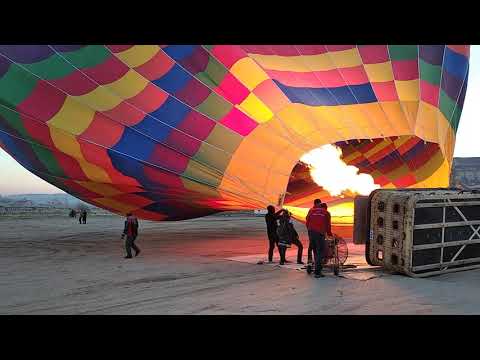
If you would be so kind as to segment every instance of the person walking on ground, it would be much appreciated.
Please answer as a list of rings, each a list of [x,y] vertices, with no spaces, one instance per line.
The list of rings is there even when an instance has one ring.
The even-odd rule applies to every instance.
[[[313,208],[310,209],[306,218],[306,224],[310,242],[312,245],[315,263],[315,278],[324,277],[322,270],[322,262],[325,250],[325,235],[332,236],[331,229],[331,217],[329,212],[321,206],[322,203],[320,199],[315,199]]]
[[[85,210],[83,210],[82,216],[83,220],[83,224],[86,224],[87,216],[87,211]]]
[[[303,245],[300,240],[297,232],[294,227],[291,216],[289,212],[285,210],[282,215],[280,219],[279,236],[280,239],[279,244],[280,246],[284,246],[285,249],[291,247],[292,244],[297,247],[297,264],[304,264],[302,260],[303,249]],[[286,239],[282,242],[282,237]]]
[[[127,256],[126,254],[125,259],[133,258],[132,257],[131,249],[133,248],[135,251],[135,257],[139,254],[141,250],[134,243],[138,235],[138,226],[139,228],[138,220],[135,216],[130,213],[128,213],[124,224],[124,228],[122,236],[122,240],[126,235],[126,240],[125,245]]]
[[[83,211],[81,209],[79,212],[79,224],[82,224],[83,215]]]
[[[267,227],[267,234],[269,241],[268,258],[268,262],[271,263],[273,262],[273,253],[276,244],[279,251],[281,259],[285,260],[284,257],[284,253],[282,257],[281,250],[278,246],[279,239],[277,234],[277,230],[278,226],[277,221],[280,217],[280,215],[283,211],[283,208],[275,213],[275,209],[273,205],[269,205],[267,208],[267,214],[265,215],[265,219]]]

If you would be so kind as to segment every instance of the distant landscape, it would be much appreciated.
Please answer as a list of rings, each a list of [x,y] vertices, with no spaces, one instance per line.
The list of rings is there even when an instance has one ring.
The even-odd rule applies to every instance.
[[[85,207],[90,214],[97,215],[115,215],[108,211],[92,205],[78,199],[68,194],[62,193],[56,194],[28,194],[8,195],[0,196],[0,218],[12,216],[29,218],[39,216],[68,216],[70,209],[74,209],[78,210]],[[250,211],[235,211],[231,212],[227,211],[220,214],[230,216],[242,216],[254,214]]]
[[[56,194],[25,194],[0,196],[0,206],[9,207],[43,207],[66,208],[75,208],[81,205],[93,208],[93,206],[74,197],[68,194],[62,193]]]

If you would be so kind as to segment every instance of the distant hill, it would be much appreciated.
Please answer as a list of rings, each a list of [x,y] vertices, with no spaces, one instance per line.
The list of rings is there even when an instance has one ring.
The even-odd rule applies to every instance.
[[[79,204],[84,204],[89,207],[92,207],[92,205],[86,203],[68,194],[58,193],[60,194],[28,194],[10,195],[0,196],[0,206],[26,207],[35,206],[46,206],[62,208],[71,208],[75,207]]]

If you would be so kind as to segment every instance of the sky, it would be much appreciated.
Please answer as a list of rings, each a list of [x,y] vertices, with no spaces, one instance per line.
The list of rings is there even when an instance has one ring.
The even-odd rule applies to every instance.
[[[457,134],[454,157],[480,157],[480,146],[479,142],[480,128],[480,44],[471,46],[470,63],[470,70],[467,91],[463,110]],[[32,193],[58,193],[62,191],[29,172],[20,165],[4,151],[0,148],[0,195]]]

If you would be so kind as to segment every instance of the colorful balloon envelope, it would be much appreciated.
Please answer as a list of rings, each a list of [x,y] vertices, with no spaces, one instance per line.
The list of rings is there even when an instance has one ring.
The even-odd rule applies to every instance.
[[[131,212],[146,220],[179,220],[198,217],[221,211],[263,208],[269,204],[284,204],[296,207],[310,205],[312,198],[320,196],[330,202],[336,201],[301,174],[306,172],[298,162],[303,154],[326,143],[341,147],[343,161],[372,176],[376,184],[386,188],[448,186],[455,139],[467,87],[469,63],[469,45],[80,45],[0,45],[0,145],[25,168],[48,182],[85,201],[119,214]]]

